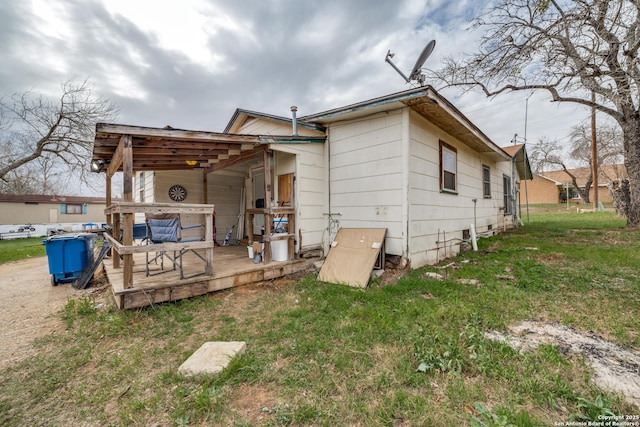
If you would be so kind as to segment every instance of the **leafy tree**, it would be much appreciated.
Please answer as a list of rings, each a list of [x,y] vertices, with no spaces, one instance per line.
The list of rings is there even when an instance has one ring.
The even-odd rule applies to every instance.
[[[0,158],[0,189],[4,192],[22,193],[27,192],[47,193],[65,186],[63,175],[68,177],[72,174],[84,182],[89,182],[90,178],[88,165],[91,158],[96,122],[109,122],[117,117],[118,109],[114,104],[94,94],[87,80],[79,83],[69,80],[61,86],[62,94],[57,101],[52,101],[41,95],[36,95],[29,91],[22,94],[0,98],[0,150],[3,154]]]
[[[626,215],[629,226],[640,226],[640,66],[638,56],[640,45],[640,2],[636,0],[497,0],[473,23],[475,29],[486,29],[477,52],[459,59],[447,58],[441,69],[429,72],[429,77],[450,86],[460,86],[468,89],[479,88],[488,96],[519,90],[541,90],[549,93],[553,101],[583,104],[609,116],[619,125],[623,135],[624,159],[629,179],[630,204]]]

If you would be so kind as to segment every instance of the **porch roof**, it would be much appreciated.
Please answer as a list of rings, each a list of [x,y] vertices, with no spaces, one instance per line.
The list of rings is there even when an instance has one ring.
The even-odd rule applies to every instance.
[[[109,165],[118,153],[121,137],[130,134],[133,157],[132,169],[136,171],[181,170],[203,168],[213,171],[249,158],[261,152],[264,147],[275,143],[307,143],[324,142],[325,137],[293,136],[289,135],[279,136],[248,135],[176,129],[168,127],[162,128],[155,128],[115,124],[97,123],[92,163],[99,167]],[[122,162],[117,169],[112,171],[122,170]]]

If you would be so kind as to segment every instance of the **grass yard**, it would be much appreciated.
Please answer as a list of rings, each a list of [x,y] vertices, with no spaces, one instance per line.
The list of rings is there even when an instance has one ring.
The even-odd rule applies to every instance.
[[[45,247],[42,243],[43,237],[34,237],[32,238],[18,239],[4,240],[0,240],[0,264],[11,261],[15,261],[30,257],[45,256]]]
[[[640,409],[591,383],[593,372],[583,358],[550,344],[522,354],[502,343],[487,340],[484,331],[503,330],[526,319],[561,323],[579,331],[591,331],[614,343],[636,350],[640,348],[640,231],[624,228],[624,221],[607,212],[584,214],[557,210],[531,214],[529,226],[479,241],[479,252],[467,251],[439,266],[414,270],[391,285],[372,284],[366,291],[317,282],[314,275],[225,291],[211,295],[124,313],[90,298],[71,300],[60,314],[68,331],[38,341],[39,354],[0,373],[0,424],[6,426],[59,425],[133,426],[168,425],[276,426],[300,425],[333,426],[542,426],[599,419],[598,415],[640,416]],[[205,341],[247,341],[247,351],[217,378],[186,379],[177,374],[177,367]],[[425,272],[438,272],[444,280],[427,278]]]

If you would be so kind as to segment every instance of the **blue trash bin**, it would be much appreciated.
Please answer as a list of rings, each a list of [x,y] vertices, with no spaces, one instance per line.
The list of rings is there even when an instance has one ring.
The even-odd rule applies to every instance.
[[[93,262],[93,258],[95,235],[91,233],[79,233],[75,234],[58,235],[50,237],[42,241],[45,245],[52,285],[55,286],[62,282],[71,282],[77,279],[86,265]]]

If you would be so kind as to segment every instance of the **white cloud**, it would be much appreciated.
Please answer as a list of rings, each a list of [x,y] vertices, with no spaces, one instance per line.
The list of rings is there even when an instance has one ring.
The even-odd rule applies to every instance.
[[[395,53],[394,62],[404,73],[408,74],[428,40],[436,39],[436,48],[423,67],[434,68],[448,55],[457,56],[476,47],[480,34],[465,30],[470,19],[486,1],[414,0],[377,2],[374,7],[369,0],[306,2],[295,0],[245,0],[241,2],[218,0],[34,0],[30,3],[6,2],[0,7],[0,46],[5,54],[0,72],[0,95],[34,88],[55,95],[61,83],[72,77],[90,77],[97,90],[120,105],[122,122],[151,126],[170,124],[184,128],[222,131],[235,107],[258,109],[272,114],[288,115],[288,106],[296,104],[302,116],[410,88],[384,60],[387,49]],[[499,145],[507,145],[515,132],[524,135],[524,94],[504,95],[489,101],[484,95],[447,90],[442,93]],[[586,114],[580,107],[550,104],[544,96],[535,95],[529,100],[528,141],[544,136],[560,138]]]

